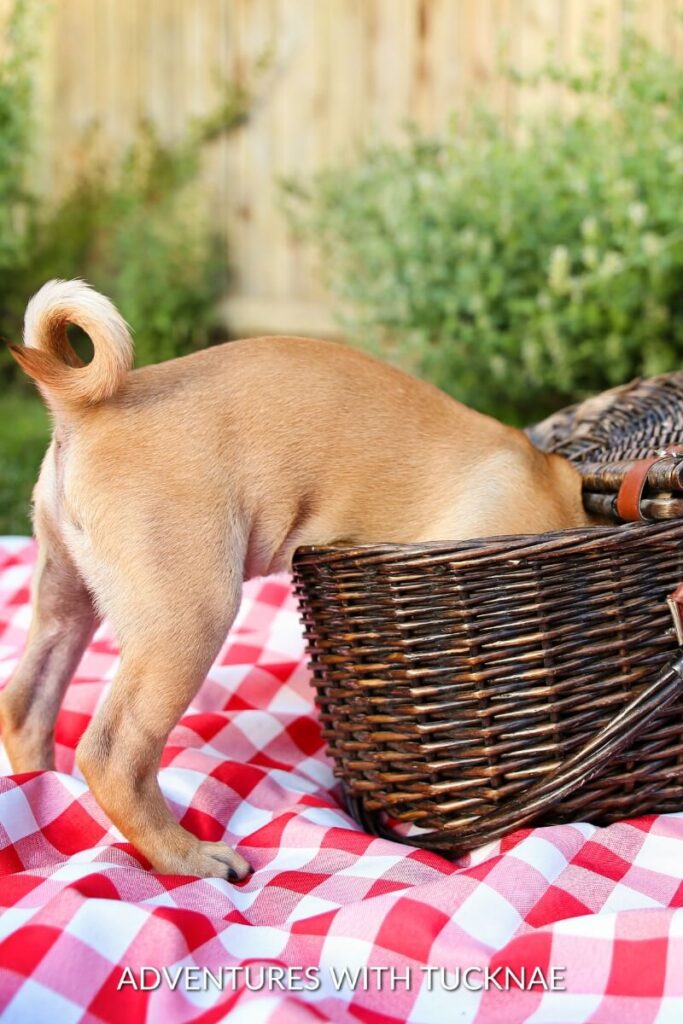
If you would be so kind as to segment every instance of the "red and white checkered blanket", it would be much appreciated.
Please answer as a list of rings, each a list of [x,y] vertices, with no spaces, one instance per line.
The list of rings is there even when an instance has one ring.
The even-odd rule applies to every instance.
[[[5,759],[0,789],[0,1020],[12,1022],[216,1022],[229,1015],[232,1024],[297,1024],[308,1021],[363,1022],[598,1022],[678,1024],[683,1020],[683,815],[642,818],[601,829],[584,823],[519,832],[501,843],[491,844],[460,863],[364,834],[346,813],[319,735],[294,601],[286,578],[272,578],[249,583],[237,623],[196,699],[169,739],[160,776],[163,792],[184,826],[203,838],[236,844],[255,869],[242,884],[158,875],[144,868],[134,850],[108,821],[74,769],[74,748],[113,675],[118,654],[106,626],[97,634],[66,697],[57,728],[57,771],[12,777]],[[7,680],[24,643],[30,615],[28,587],[36,550],[30,541],[0,539],[0,682]]]

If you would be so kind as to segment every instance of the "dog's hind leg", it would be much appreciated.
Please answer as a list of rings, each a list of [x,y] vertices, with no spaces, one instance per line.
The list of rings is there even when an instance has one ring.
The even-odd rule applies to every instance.
[[[0,694],[0,727],[4,744],[14,771],[18,773],[54,768],[54,731],[56,718],[66,689],[98,622],[91,597],[76,569],[57,531],[46,515],[37,509],[36,530],[39,542],[39,555],[32,586],[32,617],[26,649],[8,684]]]
[[[197,692],[221,646],[238,609],[241,592],[241,578],[198,554],[196,549],[186,550],[187,541],[176,546],[165,536],[162,550],[175,569],[172,576],[156,563],[152,547],[136,547],[137,552],[144,551],[144,561],[128,562],[128,572],[112,581],[110,614],[121,645],[121,666],[107,698],[86,731],[77,752],[77,763],[102,808],[130,841],[160,872],[208,877],[242,878],[250,871],[247,862],[224,843],[203,842],[181,827],[164,800],[157,777],[162,752],[169,734]],[[131,576],[140,582],[131,587]]]

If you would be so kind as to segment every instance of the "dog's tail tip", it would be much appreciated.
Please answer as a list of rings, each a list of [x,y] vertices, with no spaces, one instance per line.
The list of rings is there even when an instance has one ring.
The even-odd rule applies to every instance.
[[[132,366],[133,346],[128,326],[111,301],[81,280],[53,280],[47,282],[30,300],[25,313],[23,346],[8,345],[12,356],[26,373],[35,380],[48,405],[56,411],[67,411],[104,402],[119,390]],[[91,361],[85,366],[71,347],[67,334],[68,324],[79,325],[91,339],[94,353]]]

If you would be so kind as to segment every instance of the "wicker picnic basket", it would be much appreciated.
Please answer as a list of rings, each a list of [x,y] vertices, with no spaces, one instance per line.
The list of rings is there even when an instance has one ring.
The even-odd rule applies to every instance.
[[[524,825],[579,820],[607,823],[624,817],[683,810],[683,655],[678,602],[683,598],[683,484],[683,418],[683,372],[633,383],[554,416],[528,431],[536,445],[571,458],[583,474],[585,507],[611,517],[616,525],[545,534],[437,544],[301,548],[294,559],[295,581],[324,735],[352,813],[368,832],[457,855]]]

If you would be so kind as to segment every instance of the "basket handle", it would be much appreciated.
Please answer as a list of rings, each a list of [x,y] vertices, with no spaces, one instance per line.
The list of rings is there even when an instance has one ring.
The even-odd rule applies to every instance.
[[[577,751],[548,775],[535,783],[525,792],[489,814],[481,816],[472,824],[461,829],[439,830],[419,835],[419,845],[427,848],[444,849],[454,853],[469,839],[479,839],[483,827],[487,834],[487,842],[510,832],[510,816],[515,815],[517,827],[527,824],[598,773],[605,763],[625,748],[636,733],[679,695],[683,686],[683,649],[679,651],[663,671],[631,700],[601,729]],[[381,834],[386,838],[412,845],[411,837],[399,836],[383,828]]]

